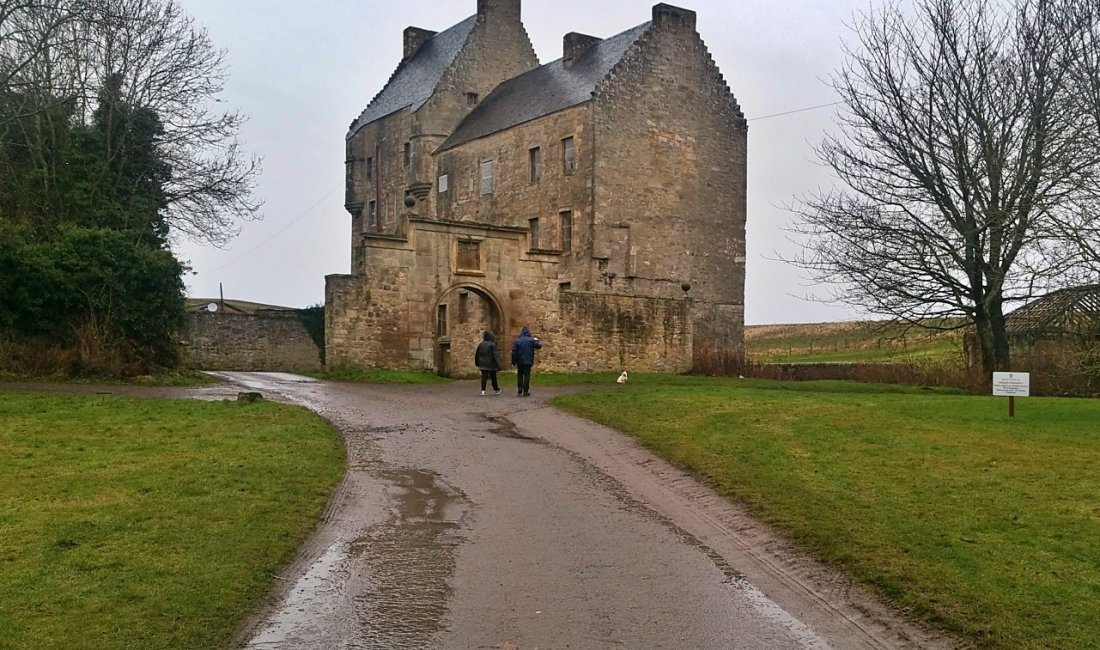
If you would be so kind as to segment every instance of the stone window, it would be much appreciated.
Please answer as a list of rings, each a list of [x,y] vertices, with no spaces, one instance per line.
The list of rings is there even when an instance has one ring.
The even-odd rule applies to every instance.
[[[374,174],[374,158],[369,156],[366,160],[366,179],[369,181],[373,180]]]
[[[375,200],[369,200],[367,206],[367,220],[368,228],[372,230],[376,230],[378,226],[377,204]]]
[[[529,178],[530,182],[535,183],[541,179],[541,147],[535,147],[530,149],[529,150]]]
[[[562,252],[570,252],[572,249],[573,223],[573,217],[571,209],[559,212],[560,220],[560,239]]]
[[[411,146],[411,142],[407,141],[404,145],[404,150],[403,163],[406,168],[410,166],[411,162],[411,153],[412,151]]]
[[[562,139],[562,156],[563,174],[570,175],[574,172],[575,168],[574,137],[570,136]]]
[[[456,255],[456,270],[463,271],[473,271],[478,272],[481,270],[480,257],[480,242],[475,240],[459,240],[457,244]]]
[[[478,93],[474,92],[468,92],[465,94],[468,107],[469,106],[473,106],[477,104],[479,99]]]
[[[537,216],[529,218],[530,243],[530,247],[532,250],[536,250],[540,248],[540,228],[539,219]]]
[[[438,177],[438,192],[441,193],[447,192],[449,188],[449,178],[447,174],[443,174]]]
[[[487,160],[480,163],[481,179],[480,191],[482,195],[493,193],[493,160]]]
[[[437,322],[436,326],[437,330],[437,336],[442,337],[448,336],[448,329],[447,306],[446,304],[440,304],[437,308]]]
[[[463,291],[458,294],[459,302],[459,324],[467,324],[469,317],[469,307],[468,302],[469,294]]]

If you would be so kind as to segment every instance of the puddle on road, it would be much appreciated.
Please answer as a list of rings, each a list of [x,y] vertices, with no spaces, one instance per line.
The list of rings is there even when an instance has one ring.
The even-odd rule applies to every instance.
[[[511,438],[533,442],[543,442],[541,439],[524,435],[520,433],[516,425],[512,421],[505,417],[499,416],[493,416],[483,413],[484,418],[497,426],[489,431],[503,437]]]
[[[360,623],[354,647],[396,650],[429,647],[434,636],[442,631],[451,592],[450,580],[454,573],[457,547],[462,541],[461,529],[468,510],[468,503],[462,495],[444,484],[433,474],[406,468],[381,474],[392,486],[393,517],[373,527],[349,547],[349,557],[363,563],[367,577],[366,583],[355,599],[356,617]]]

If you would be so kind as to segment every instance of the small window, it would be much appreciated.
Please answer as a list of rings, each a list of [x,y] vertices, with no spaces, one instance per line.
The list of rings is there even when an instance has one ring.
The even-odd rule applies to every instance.
[[[438,192],[440,193],[447,192],[449,187],[449,178],[447,174],[443,174],[438,177]]]
[[[469,307],[468,302],[469,294],[466,292],[461,292],[458,294],[459,300],[459,320],[460,324],[467,324],[469,317]]]
[[[437,310],[437,336],[442,337],[448,336],[447,304],[439,304]]]
[[[529,180],[533,183],[538,182],[541,178],[541,147],[535,147],[530,149],[529,150]]]
[[[529,218],[529,226],[531,242],[530,247],[533,250],[540,248],[540,226],[538,217]]]
[[[369,181],[373,180],[374,174],[374,158],[369,156],[366,160],[366,179]]]
[[[481,172],[481,194],[491,194],[493,191],[493,161],[489,160],[481,162],[480,166]]]
[[[411,142],[406,142],[404,145],[404,157],[403,161],[406,168],[410,166],[411,162],[411,153],[412,151],[411,146]]]
[[[466,101],[468,106],[473,106],[477,104],[479,99],[478,93],[472,92],[466,92]]]
[[[378,224],[377,205],[376,200],[369,200],[367,206],[367,218],[368,228],[373,230],[377,229]]]
[[[480,271],[481,267],[480,262],[480,242],[472,240],[460,240],[457,245],[456,266],[457,270],[476,271]]]
[[[563,173],[570,176],[575,170],[574,138],[570,136],[562,140],[562,153]]]
[[[560,212],[560,226],[561,248],[562,252],[570,252],[572,249],[572,240],[573,220],[571,211],[567,210]]]

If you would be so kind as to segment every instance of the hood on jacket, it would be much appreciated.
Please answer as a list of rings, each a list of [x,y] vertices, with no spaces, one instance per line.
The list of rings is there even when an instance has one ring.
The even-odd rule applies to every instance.
[[[488,341],[495,341],[495,339],[494,335],[492,331],[486,330],[483,335],[483,340]]]
[[[528,327],[527,326],[523,326],[521,330],[520,334],[521,338],[523,336],[531,337],[531,333]]]

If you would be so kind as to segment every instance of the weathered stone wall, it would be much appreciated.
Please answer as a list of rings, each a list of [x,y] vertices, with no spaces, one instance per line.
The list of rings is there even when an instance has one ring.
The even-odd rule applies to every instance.
[[[437,155],[437,175],[448,174],[449,191],[437,194],[436,215],[442,219],[479,222],[527,228],[532,217],[539,217],[541,229],[539,249],[560,251],[562,246],[558,216],[562,210],[573,210],[574,231],[573,248],[575,253],[584,246],[577,238],[577,232],[586,230],[585,224],[591,213],[591,188],[590,184],[592,140],[590,126],[590,111],[587,104],[550,115],[442,152]],[[562,162],[562,140],[573,137],[576,166],[571,174],[564,173]],[[481,162],[493,161],[493,191],[488,194],[481,194]],[[530,149],[540,149],[542,161],[541,179],[532,182],[530,175]]]
[[[653,26],[641,37],[597,89],[594,104],[595,156],[601,163],[595,169],[594,245],[601,275],[616,293],[674,298],[683,295],[682,283],[691,285],[688,294],[697,304],[696,346],[740,349],[742,340],[745,248],[747,137],[743,115],[694,28],[695,13],[660,6],[654,10]]]
[[[297,312],[281,310],[260,310],[253,314],[246,314],[195,312],[188,314],[184,343],[186,359],[189,366],[209,370],[275,371],[295,372],[319,371],[322,367],[320,350],[302,323]]]
[[[560,326],[540,335],[544,347],[538,354],[539,369],[574,372],[618,370],[641,370],[676,373],[688,371],[692,364],[692,327],[690,301],[571,291],[563,291],[560,295]]]

